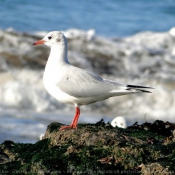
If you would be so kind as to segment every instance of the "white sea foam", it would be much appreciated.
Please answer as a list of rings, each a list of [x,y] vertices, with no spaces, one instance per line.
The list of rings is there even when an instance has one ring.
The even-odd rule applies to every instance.
[[[173,86],[175,82],[175,76],[174,71],[175,63],[175,59],[172,54],[173,50],[174,38],[172,34],[173,29],[165,33],[143,32],[127,38],[121,39],[121,41],[113,41],[98,37],[96,41],[100,42],[100,46],[93,42],[89,41],[87,47],[88,48],[78,48],[81,50],[76,50],[77,48],[77,42],[84,38],[87,32],[71,29],[73,30],[67,30],[67,35],[74,33],[76,39],[79,33],[78,41],[76,40],[70,44],[75,50],[69,50],[70,62],[83,68],[98,73],[102,72],[103,73],[102,77],[112,79],[122,83],[146,85],[157,88],[153,92],[153,94],[149,94],[125,96],[117,98],[112,98],[100,103],[100,105],[95,104],[88,107],[84,107],[84,110],[89,110],[93,109],[97,106],[110,113],[107,109],[112,107],[112,113],[118,110],[127,111],[128,108],[135,112],[145,112],[159,109],[163,109],[168,112],[174,104],[174,90]],[[43,86],[42,77],[44,68],[35,70],[25,67],[29,62],[21,58],[20,63],[24,65],[22,69],[17,69],[16,65],[9,66],[3,56],[1,67],[5,72],[0,73],[0,87],[1,95],[0,93],[1,108],[7,107],[5,108],[29,109],[39,111],[45,111],[59,109],[71,109],[67,105],[61,104],[48,95]],[[40,58],[40,54],[39,50],[43,51],[43,48],[34,48],[28,45],[30,40],[32,44],[32,37],[14,34],[11,38],[11,34],[5,32],[4,36],[5,46],[4,46],[6,53],[9,48],[14,50],[14,47],[10,48],[9,41],[13,46],[18,47],[18,43],[20,42],[19,48],[15,51],[15,55],[28,56],[36,59]],[[111,68],[114,72],[110,71],[110,75],[107,75],[102,64],[102,69],[100,69],[100,61],[98,53],[113,58],[111,61],[105,63],[109,69]],[[97,56],[99,63],[95,60],[95,66],[93,60],[86,59],[88,54],[93,54]],[[87,49],[88,53],[86,56],[82,49]],[[23,40],[23,38],[27,37],[27,41]],[[12,58],[15,62],[16,57]],[[42,58],[41,59],[39,64],[41,64]],[[32,61],[28,64],[33,64]],[[1,35],[4,33],[2,30]],[[103,60],[105,62],[104,57]],[[81,43],[78,46],[79,47]]]

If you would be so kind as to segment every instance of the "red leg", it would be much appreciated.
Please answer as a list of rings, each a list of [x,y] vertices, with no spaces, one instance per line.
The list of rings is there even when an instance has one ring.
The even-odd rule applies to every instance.
[[[77,127],[78,120],[80,115],[80,108],[78,107],[76,107],[75,115],[72,122],[69,126],[63,126],[59,129],[61,130],[68,129],[76,129]]]

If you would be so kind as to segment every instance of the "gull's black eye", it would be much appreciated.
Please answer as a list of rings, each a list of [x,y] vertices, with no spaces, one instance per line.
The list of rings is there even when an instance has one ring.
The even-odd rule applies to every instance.
[[[49,40],[53,38],[51,37],[50,35],[48,38]]]

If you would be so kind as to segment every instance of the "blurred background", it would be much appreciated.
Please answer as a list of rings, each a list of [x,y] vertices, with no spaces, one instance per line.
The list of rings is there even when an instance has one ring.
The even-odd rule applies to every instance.
[[[151,122],[155,120],[159,120],[175,122],[175,1],[171,0],[158,1],[154,0],[142,1],[144,0],[114,0],[102,1],[58,0],[49,1],[45,0],[32,2],[28,0],[23,1],[17,0],[0,0],[0,121],[0,142],[7,140],[32,143],[36,142],[41,134],[45,132],[47,125],[54,121],[62,123],[68,124],[72,121],[74,113],[74,106],[63,104],[57,101],[48,94],[44,88],[42,81],[43,71],[49,55],[50,49],[45,46],[34,47],[30,45],[35,41],[42,38],[47,32],[56,30],[63,31],[68,40],[69,50],[69,61],[74,65],[97,74],[105,78],[111,79],[123,84],[132,84],[155,87],[152,94],[138,94],[111,98],[104,101],[81,107],[82,111],[79,122],[97,122],[102,118],[107,122],[118,116],[123,116],[126,120],[128,125],[135,123]]]

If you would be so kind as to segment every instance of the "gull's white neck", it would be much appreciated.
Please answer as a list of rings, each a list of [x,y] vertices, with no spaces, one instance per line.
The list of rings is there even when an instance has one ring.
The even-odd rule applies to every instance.
[[[65,39],[63,42],[56,44],[52,45],[49,57],[48,59],[47,66],[51,66],[53,69],[56,65],[56,67],[60,66],[64,64],[69,64],[67,56],[67,43]]]
[[[50,94],[51,94],[54,98],[56,93],[57,94],[58,89],[56,84],[61,80],[63,75],[61,70],[64,69],[65,66],[70,65],[67,58],[67,45],[66,40],[64,40],[58,43],[54,43],[56,44],[52,45],[50,53],[45,69],[43,77],[43,82],[45,87]]]

